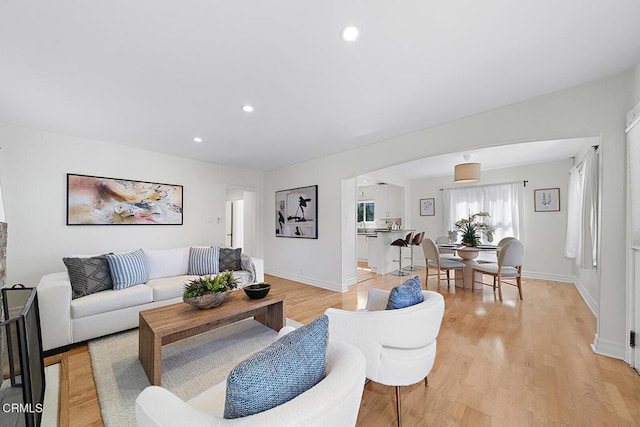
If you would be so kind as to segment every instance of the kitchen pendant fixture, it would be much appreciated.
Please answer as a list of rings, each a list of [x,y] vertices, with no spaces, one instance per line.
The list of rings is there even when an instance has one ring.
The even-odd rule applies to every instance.
[[[468,155],[464,155],[463,158],[465,162],[457,165],[455,165],[454,174],[454,183],[474,183],[480,180],[481,167],[480,163],[473,163],[469,162],[472,156]]]

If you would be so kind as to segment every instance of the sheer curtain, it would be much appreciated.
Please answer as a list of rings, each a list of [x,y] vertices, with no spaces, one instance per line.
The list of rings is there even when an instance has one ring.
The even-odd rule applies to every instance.
[[[491,215],[487,220],[495,229],[494,242],[498,242],[501,238],[511,236],[524,241],[523,208],[523,182],[509,183],[452,188],[443,190],[444,226],[446,230],[454,230],[456,221],[478,212],[487,212]]]
[[[581,172],[577,167],[572,167],[569,173],[569,179],[567,201],[567,230],[564,255],[569,258],[578,258],[580,245],[581,236],[579,222],[581,215],[582,198],[583,176]]]
[[[598,232],[598,200],[599,196],[598,175],[599,153],[594,149],[588,151],[584,161],[571,169],[568,193],[567,235],[565,245],[565,256],[576,260],[576,265],[582,268],[591,268],[596,266],[597,262]]]

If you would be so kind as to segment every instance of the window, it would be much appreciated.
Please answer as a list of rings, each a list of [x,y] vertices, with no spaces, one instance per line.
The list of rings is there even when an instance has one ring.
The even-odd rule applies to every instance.
[[[374,222],[374,207],[375,203],[372,201],[361,201],[357,203],[357,222]]]
[[[515,237],[523,241],[523,187],[522,182],[512,183],[470,186],[444,190],[444,225],[446,230],[455,230],[455,222],[471,214],[479,212],[487,212],[491,215],[487,220],[494,228],[494,244],[504,237]]]

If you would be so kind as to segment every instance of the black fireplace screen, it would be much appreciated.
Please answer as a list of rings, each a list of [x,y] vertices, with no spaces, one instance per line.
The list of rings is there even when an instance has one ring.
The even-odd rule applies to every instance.
[[[2,288],[2,301],[4,320],[0,325],[0,331],[7,351],[8,379],[4,380],[5,376],[3,372],[0,390],[0,425],[11,425],[40,426],[42,414],[45,388],[44,366],[41,335],[37,295],[35,288],[28,288],[16,284],[13,288]]]

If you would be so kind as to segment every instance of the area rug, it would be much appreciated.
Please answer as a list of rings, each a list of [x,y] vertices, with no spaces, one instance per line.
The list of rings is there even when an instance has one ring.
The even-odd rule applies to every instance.
[[[242,321],[164,346],[162,350],[162,386],[184,400],[188,400],[214,385],[225,380],[229,372],[240,362],[250,355],[272,343],[277,339],[277,332],[252,319],[247,319]],[[150,384],[138,358],[138,329],[90,341],[89,349],[103,420],[105,426],[135,426],[135,400],[140,392]],[[299,327],[300,323],[287,319],[287,325]]]

